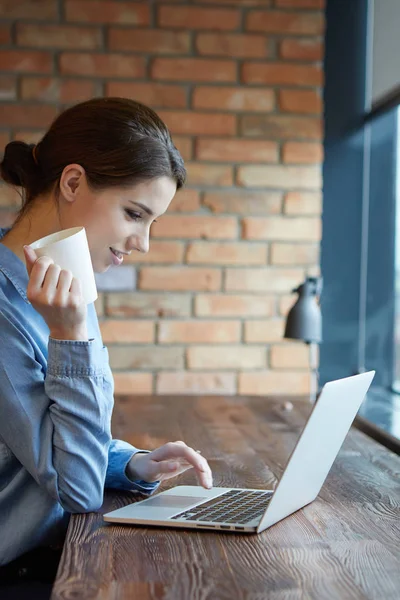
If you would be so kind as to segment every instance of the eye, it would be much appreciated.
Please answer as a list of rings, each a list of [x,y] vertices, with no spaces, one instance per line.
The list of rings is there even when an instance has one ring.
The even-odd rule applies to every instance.
[[[141,219],[141,214],[136,212],[129,209],[125,209],[125,213],[127,214],[129,218],[136,221]]]
[[[129,209],[125,209],[125,212],[132,220],[137,221],[143,218],[141,214],[136,212]],[[153,222],[157,222],[155,219]]]

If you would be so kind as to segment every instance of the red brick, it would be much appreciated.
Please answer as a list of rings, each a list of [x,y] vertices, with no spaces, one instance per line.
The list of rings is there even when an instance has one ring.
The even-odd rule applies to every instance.
[[[86,81],[79,79],[66,79],[43,77],[22,77],[21,82],[21,98],[27,100],[36,100],[52,102],[70,103],[83,101],[97,95],[97,84],[92,81]]]
[[[281,58],[292,60],[301,60],[320,61],[323,59],[324,47],[323,42],[317,39],[305,39],[287,38],[280,43],[279,48],[279,54]]]
[[[205,138],[199,138],[196,144],[196,158],[200,160],[206,160],[222,162],[261,162],[273,163],[278,162],[278,146],[276,142],[266,141],[258,141],[238,139],[240,140]]]
[[[113,293],[107,295],[106,315],[116,317],[159,317],[176,317],[185,318],[191,315],[191,294],[170,294],[160,293],[129,292],[127,293]]]
[[[95,300],[94,305],[96,313],[99,318],[104,316],[104,293],[100,292],[99,291],[97,299]]]
[[[243,166],[239,167],[237,177],[237,183],[246,187],[266,187],[282,189],[319,189],[322,185],[322,175],[320,167],[308,166],[285,166],[281,165],[273,166],[267,166],[253,165],[251,166]]]
[[[153,267],[142,267],[139,277],[139,288],[142,290],[159,290],[166,291],[170,290],[181,291],[217,291],[221,289],[221,282],[222,278],[220,269],[193,267],[169,267],[165,266],[161,268]]]
[[[319,66],[282,63],[249,63],[244,64],[242,70],[242,78],[245,84],[268,84],[273,85],[277,84],[307,86],[319,86],[323,84],[323,74],[322,70]]]
[[[319,163],[323,161],[323,147],[321,143],[299,142],[287,142],[283,144],[282,155],[282,159],[284,163],[300,164],[301,163]]]
[[[181,154],[184,160],[191,160],[193,157],[193,150],[192,145],[193,147],[192,139],[189,137],[174,135],[173,140],[174,144],[177,148]],[[196,209],[191,210],[196,210],[198,206],[197,202]]]
[[[184,364],[184,349],[179,347],[163,347],[151,345],[133,345],[129,346],[108,346],[110,361],[110,365],[112,369],[124,369],[128,370],[135,369],[182,369]]]
[[[52,69],[52,58],[51,54],[47,52],[15,50],[0,50],[0,71],[19,72],[26,72],[49,73]]]
[[[325,0],[275,0],[276,7],[289,8],[302,8],[319,9],[323,9],[325,6]]]
[[[42,20],[53,19],[57,18],[58,9],[57,4],[57,0],[38,0],[34,1],[30,0],[0,0],[0,18],[13,19],[19,19]]]
[[[210,60],[198,58],[155,58],[152,65],[151,72],[152,78],[193,82],[213,82],[231,82],[236,81],[236,64],[234,61],[222,60]]]
[[[143,2],[122,2],[94,0],[66,0],[65,5],[66,20],[72,22],[107,23],[132,24],[145,26],[150,24],[150,8],[149,3]]]
[[[320,215],[322,210],[322,194],[318,192],[290,192],[285,196],[284,203],[284,212],[289,215]]]
[[[196,49],[199,55],[206,55],[221,56],[243,58],[263,58],[268,56],[267,38],[259,35],[239,34],[213,33],[199,33],[196,38]]]
[[[32,143],[37,144],[42,139],[46,132],[47,128],[40,130],[30,130],[32,129],[24,130],[16,130],[13,136],[13,140],[21,140],[27,143]]]
[[[324,32],[324,19],[323,14],[316,13],[276,11],[267,11],[255,10],[249,12],[246,22],[246,30],[258,32],[259,31],[267,33],[310,35],[322,35]]]
[[[38,105],[2,105],[0,113],[0,126],[11,127],[30,127],[33,125],[36,127],[48,127],[57,115],[58,111],[55,107],[46,105]]]
[[[109,32],[108,42],[110,50],[125,51],[144,52],[152,54],[160,54],[164,55],[173,54],[187,54],[190,49],[190,37],[188,32],[166,31],[154,29],[143,30],[136,28],[111,28]]]
[[[239,27],[241,18],[240,12],[235,9],[208,8],[180,5],[178,9],[174,6],[160,6],[158,9],[158,24],[162,27],[171,27],[196,30],[200,29],[213,30],[235,30]]]
[[[171,85],[155,83],[149,83],[111,81],[106,84],[106,96],[117,96],[134,99],[154,108],[185,108],[187,104],[186,95],[186,91],[184,87],[177,85]]]
[[[222,191],[206,192],[203,201],[203,205],[208,208],[214,213],[226,213],[231,214],[236,213],[245,215],[281,213],[282,203],[282,192],[258,191],[252,191],[236,189],[231,191]]]
[[[185,187],[178,191],[174,197],[169,210],[171,212],[196,212],[201,209],[200,200],[200,193],[196,190]],[[174,141],[176,140],[176,136],[173,137]]]
[[[286,343],[272,346],[270,349],[270,367],[276,369],[309,369],[310,365],[309,356],[309,348],[301,342],[295,343]]]
[[[242,238],[246,240],[293,241],[318,242],[321,238],[321,219],[318,217],[311,217],[301,218],[281,216],[273,216],[268,218],[254,217],[247,217],[243,219],[243,233]]]
[[[6,45],[11,43],[11,26],[9,25],[3,24],[5,25],[0,25],[0,45]]]
[[[231,345],[227,346],[190,346],[187,350],[187,361],[189,369],[252,369],[265,367],[266,363],[266,349],[263,347],[253,347],[241,345]]]
[[[240,87],[224,87],[201,86],[195,88],[193,98],[193,108],[200,108],[224,110],[237,112],[238,111],[249,111],[269,112],[273,110],[275,106],[275,94],[274,90],[263,87],[263,90]]]
[[[274,139],[301,139],[322,140],[322,124],[319,118],[304,117],[277,115],[260,116],[256,115],[247,115],[242,117],[241,126],[242,135],[250,137],[260,137]]]
[[[155,324],[153,321],[118,319],[107,319],[99,322],[102,338],[104,343],[153,343],[155,340]]]
[[[274,296],[237,294],[198,294],[195,298],[195,315],[200,317],[209,316],[237,316],[243,318],[243,314],[247,317],[267,317],[273,314],[275,307],[275,300]]]
[[[114,393],[116,396],[121,395],[128,395],[130,396],[140,394],[151,394],[153,390],[153,375],[150,373],[128,372],[113,372],[114,386]]]
[[[176,215],[164,215],[157,223],[152,226],[152,237],[168,238],[221,239],[235,239],[237,236],[237,222],[236,218],[228,216],[222,217],[198,215],[194,216]]]
[[[249,6],[258,6],[267,7],[272,5],[272,0],[218,0],[218,4],[236,5],[240,7]],[[204,3],[215,4],[215,0],[198,0],[198,3]],[[156,0],[159,1],[165,1],[163,0]],[[175,1],[181,1],[179,0],[172,0]]]
[[[302,269],[269,267],[263,268],[227,268],[226,272],[225,291],[232,291],[253,292],[284,293],[294,288],[304,277],[304,272]]]
[[[186,321],[167,321],[165,320],[159,323],[158,343],[214,343],[219,344],[221,343],[240,342],[241,330],[241,325],[240,321],[206,321],[202,320],[192,321],[184,320]]]
[[[194,394],[235,394],[236,390],[235,377],[235,373],[226,373],[217,371],[212,373],[202,372],[197,373],[189,372],[175,372],[162,372],[157,374],[156,393],[160,395],[165,394],[183,394],[187,395]]]
[[[2,183],[0,186],[0,207],[5,207],[9,209],[15,208],[19,208],[22,203],[21,198],[20,189],[13,186],[7,185]],[[4,150],[5,145],[9,142],[9,137],[5,136],[0,138],[0,155],[2,155]]]
[[[286,265],[290,266],[299,265],[309,265],[316,264],[319,259],[319,247],[315,244],[287,244],[278,242],[271,244],[270,264],[275,265]]]
[[[103,77],[144,77],[145,73],[145,63],[142,57],[118,54],[80,53],[65,52],[61,54],[60,61],[60,72],[63,74],[74,74]]]
[[[322,98],[318,92],[311,90],[280,90],[279,95],[279,106],[281,111],[297,113],[318,114],[322,113]]]
[[[191,163],[186,163],[187,175],[187,181],[189,185],[214,186],[233,186],[233,170],[231,165],[217,165],[203,164],[196,162]]]
[[[283,340],[285,325],[285,319],[276,319],[258,320],[252,320],[245,322],[245,343],[268,343]]]
[[[102,37],[100,29],[95,28],[52,25],[17,23],[17,41],[18,45],[43,48],[51,47],[58,48],[85,49],[97,49],[101,47],[102,43]]]
[[[17,96],[17,82],[15,77],[7,76],[0,75],[0,101],[15,100]]]
[[[10,140],[10,133],[5,131],[0,131],[0,147],[2,152],[5,146]]]
[[[226,115],[215,113],[204,113],[192,111],[158,111],[158,113],[173,134],[210,135],[234,135],[236,131],[236,119],[234,115]]]
[[[308,371],[273,371],[269,370],[264,372],[248,372],[239,374],[239,394],[244,395],[256,395],[265,396],[269,394],[274,395],[305,395],[309,393],[310,385],[310,376]]]
[[[124,263],[131,264],[174,264],[183,262],[184,252],[184,246],[181,242],[163,241],[159,241],[152,239],[150,242],[150,249],[148,253],[144,254],[137,252],[133,253],[129,256],[125,257]]]
[[[186,256],[186,263],[191,264],[240,265],[240,264],[255,265],[265,265],[267,262],[267,246],[264,244],[260,244],[240,242],[234,243],[226,243],[210,242],[191,242],[188,246]]]

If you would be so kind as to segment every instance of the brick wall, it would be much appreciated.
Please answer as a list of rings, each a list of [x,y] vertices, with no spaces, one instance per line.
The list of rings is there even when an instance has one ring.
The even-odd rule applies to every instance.
[[[284,317],[294,298],[289,292],[309,273],[318,272],[321,225],[321,99],[324,16],[322,0],[218,0],[133,2],[116,0],[0,0],[0,146],[11,139],[38,140],[47,126],[62,108],[96,95],[118,95],[135,98],[155,108],[169,126],[188,166],[188,186],[175,197],[168,213],[153,225],[149,255],[132,254],[125,266],[97,279],[102,292],[97,303],[104,341],[108,345],[117,392],[158,393],[252,394],[308,392],[307,349],[303,344],[282,341]],[[12,223],[17,195],[2,188],[0,195],[0,224]]]

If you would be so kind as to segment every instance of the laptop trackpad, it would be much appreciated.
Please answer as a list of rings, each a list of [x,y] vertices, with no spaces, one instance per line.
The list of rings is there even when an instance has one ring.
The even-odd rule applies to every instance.
[[[150,506],[168,508],[185,508],[193,505],[199,502],[207,500],[209,498],[205,497],[183,496],[165,494],[153,497],[143,502],[143,506],[149,507]]]

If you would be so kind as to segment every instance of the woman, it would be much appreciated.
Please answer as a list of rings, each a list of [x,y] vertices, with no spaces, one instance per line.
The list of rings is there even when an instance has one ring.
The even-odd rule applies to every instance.
[[[38,258],[29,244],[46,235],[75,226],[85,226],[94,270],[103,273],[113,264],[121,264],[124,256],[134,251],[147,252],[149,248],[149,230],[152,222],[166,211],[175,193],[184,184],[185,170],[181,156],[173,144],[167,128],[152,110],[136,102],[120,98],[97,98],[69,108],[58,117],[38,145],[33,147],[22,142],[11,142],[6,147],[0,173],[4,180],[23,189],[25,202],[12,228],[0,231],[0,529],[0,564],[9,574],[11,565],[20,564],[23,556],[38,556],[39,548],[48,548],[62,542],[70,514],[97,510],[102,505],[104,486],[152,493],[161,481],[194,466],[201,484],[209,489],[212,485],[211,471],[206,460],[183,442],[169,443],[151,452],[137,449],[125,442],[111,439],[110,424],[113,402],[113,381],[108,361],[107,349],[103,346],[94,305],[86,306],[78,281],[47,257]]]

